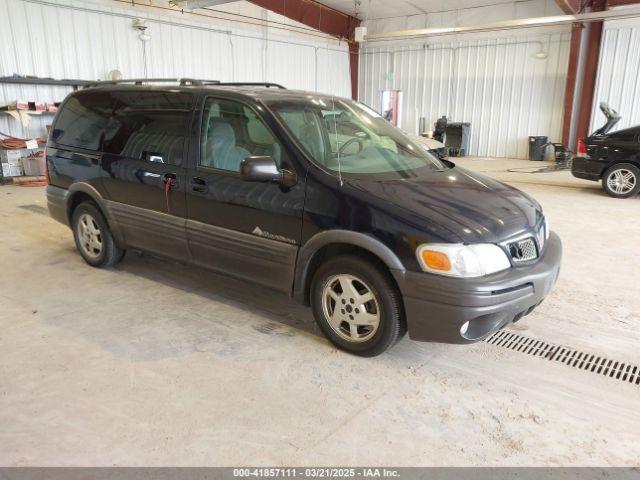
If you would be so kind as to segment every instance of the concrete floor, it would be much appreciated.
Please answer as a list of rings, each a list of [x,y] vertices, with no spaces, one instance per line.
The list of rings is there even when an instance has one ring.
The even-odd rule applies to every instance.
[[[639,387],[484,343],[467,346],[416,343],[405,339],[385,355],[367,360],[336,351],[319,333],[309,312],[283,296],[197,269],[132,254],[113,271],[89,268],[75,251],[70,230],[45,216],[44,188],[0,186],[0,465],[266,465],[555,465],[634,466],[640,457]],[[552,226],[564,240],[565,255],[561,279],[548,299],[532,314],[512,327],[524,335],[564,344],[622,361],[640,365],[640,254],[640,198],[622,201],[609,198],[594,183],[575,180],[566,172],[539,174],[505,172],[510,167],[532,167],[531,162],[468,158],[458,163],[506,180],[533,195],[542,203]]]

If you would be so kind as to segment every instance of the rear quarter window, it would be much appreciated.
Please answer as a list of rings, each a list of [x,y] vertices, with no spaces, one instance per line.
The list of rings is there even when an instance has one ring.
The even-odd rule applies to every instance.
[[[105,130],[111,111],[112,104],[110,96],[105,92],[86,91],[75,94],[67,99],[60,112],[52,129],[51,139],[59,145],[97,151],[101,150],[101,145]]]
[[[193,99],[192,95],[174,92],[131,91],[111,92],[114,104],[113,114],[106,128],[103,150],[107,153],[135,159],[142,159],[148,154],[157,154],[167,163],[178,165],[183,163],[183,154]]]

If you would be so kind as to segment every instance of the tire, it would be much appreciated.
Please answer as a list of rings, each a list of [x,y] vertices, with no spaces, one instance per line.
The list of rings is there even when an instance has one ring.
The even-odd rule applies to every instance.
[[[313,313],[317,323],[325,335],[336,347],[357,355],[369,357],[379,355],[395,344],[407,332],[401,295],[388,272],[364,256],[342,255],[330,259],[321,265],[315,273],[312,281],[310,294]]]
[[[89,265],[100,268],[110,267],[121,261],[125,254],[125,250],[118,247],[115,242],[104,217],[100,211],[94,204],[87,202],[83,202],[75,208],[72,217],[72,227],[75,243],[78,250],[83,258]]]
[[[609,195],[615,198],[628,198],[637,195],[640,190],[640,169],[635,165],[628,163],[618,163],[609,168],[603,175],[602,180],[602,185],[605,192]]]

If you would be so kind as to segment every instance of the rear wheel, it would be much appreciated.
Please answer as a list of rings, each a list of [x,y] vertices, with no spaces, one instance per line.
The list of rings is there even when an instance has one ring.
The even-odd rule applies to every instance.
[[[387,272],[366,258],[353,255],[345,255],[331,259],[320,266],[314,276],[311,288],[311,297],[314,316],[319,326],[330,341],[339,348],[363,356],[374,356],[383,352],[395,344],[404,334],[406,330],[400,293]]]
[[[72,215],[72,227],[76,246],[84,260],[89,264],[95,267],[109,267],[114,265],[120,261],[124,256],[125,250],[121,249],[116,245],[107,223],[102,214],[96,206],[91,203],[85,202],[77,206]]]
[[[602,184],[605,191],[608,195],[617,198],[628,198],[637,195],[640,190],[640,169],[633,164],[625,163],[621,163],[611,166],[605,173],[602,178]]]

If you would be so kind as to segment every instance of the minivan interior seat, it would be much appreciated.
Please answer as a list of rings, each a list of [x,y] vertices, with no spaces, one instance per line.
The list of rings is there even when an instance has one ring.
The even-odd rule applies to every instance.
[[[218,120],[214,122],[210,123],[209,135],[208,135],[206,152],[207,156],[205,160],[208,166],[215,168],[233,171],[239,171],[241,161],[245,158],[251,156],[250,152],[243,148],[237,146],[235,133],[232,127],[229,123]]]
[[[144,152],[151,152],[161,154],[164,163],[170,162],[174,163],[178,159],[170,157],[181,150],[184,137],[177,135],[172,135],[165,130],[156,132],[151,129],[145,129],[132,134],[127,141],[120,155],[124,157],[141,159]]]

